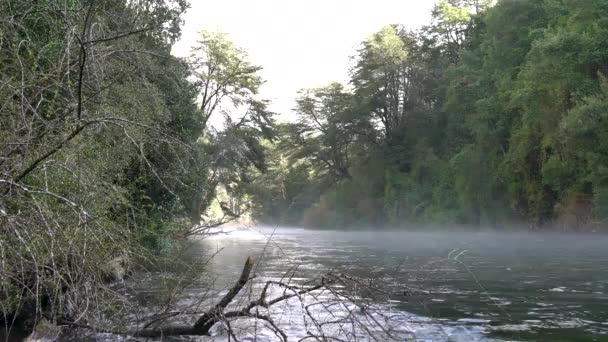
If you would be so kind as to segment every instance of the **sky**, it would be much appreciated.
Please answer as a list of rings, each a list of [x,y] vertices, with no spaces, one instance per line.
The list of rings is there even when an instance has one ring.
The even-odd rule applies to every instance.
[[[188,56],[201,30],[226,32],[236,45],[248,51],[250,61],[262,67],[261,75],[266,82],[260,92],[261,97],[272,102],[270,109],[280,114],[279,118],[286,120],[293,119],[294,100],[299,89],[320,87],[334,81],[346,83],[351,63],[351,56],[355,55],[360,43],[385,25],[399,23],[413,30],[429,22],[431,8],[436,0],[190,0],[191,7],[184,16],[185,24],[182,29],[182,36],[172,52],[179,56]]]

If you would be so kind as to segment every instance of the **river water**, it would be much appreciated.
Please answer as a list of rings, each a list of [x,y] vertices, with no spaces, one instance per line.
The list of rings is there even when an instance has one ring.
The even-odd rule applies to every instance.
[[[249,227],[206,238],[198,242],[202,254],[215,254],[209,265],[209,273],[219,275],[213,283],[218,290],[227,288],[237,280],[247,255],[256,258],[257,285],[271,279],[284,279],[288,271],[292,283],[303,283],[328,271],[345,273],[363,282],[369,281],[386,296],[376,296],[370,292],[369,297],[393,319],[392,324],[410,333],[409,338],[422,341],[608,341],[608,235],[574,235],[539,233],[502,233],[359,231],[325,231],[291,228],[253,228]],[[278,322],[284,326],[288,334],[296,340],[304,336],[306,329],[291,319]],[[358,296],[367,296],[363,290]]]

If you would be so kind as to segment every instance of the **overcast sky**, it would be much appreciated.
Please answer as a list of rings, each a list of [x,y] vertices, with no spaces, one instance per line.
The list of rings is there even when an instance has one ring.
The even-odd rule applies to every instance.
[[[200,30],[220,30],[228,34],[235,44],[247,50],[251,61],[263,67],[261,74],[266,81],[261,96],[274,102],[271,108],[288,120],[298,89],[323,86],[332,81],[346,82],[350,65],[350,56],[354,55],[360,42],[387,24],[399,23],[413,29],[427,23],[435,0],[191,0],[191,7],[185,16],[182,38],[174,48],[174,54],[181,56],[189,55],[190,48],[197,41]]]

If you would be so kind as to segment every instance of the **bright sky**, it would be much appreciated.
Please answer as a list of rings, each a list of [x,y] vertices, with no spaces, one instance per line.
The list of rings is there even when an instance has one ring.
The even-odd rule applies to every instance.
[[[295,97],[299,89],[324,86],[333,81],[346,82],[351,62],[349,58],[355,54],[359,43],[385,25],[398,23],[414,29],[429,22],[431,8],[436,0],[190,0],[192,6],[185,16],[182,38],[175,46],[174,53],[179,56],[189,56],[190,47],[195,44],[201,30],[220,30],[228,34],[236,45],[248,51],[251,62],[263,67],[261,74],[266,83],[261,90],[262,97],[272,101],[271,110],[281,114],[282,119],[290,119]]]

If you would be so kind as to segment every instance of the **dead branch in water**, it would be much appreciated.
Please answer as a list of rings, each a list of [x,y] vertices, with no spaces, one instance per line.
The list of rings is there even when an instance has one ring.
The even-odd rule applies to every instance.
[[[290,285],[272,281],[268,281],[258,299],[252,301],[240,310],[224,312],[225,308],[229,305],[240,292],[250,279],[254,264],[254,258],[248,257],[239,278],[235,284],[219,302],[205,313],[199,317],[193,325],[167,325],[152,329],[148,329],[148,327],[159,322],[176,316],[180,314],[179,312],[173,312],[162,317],[156,317],[151,321],[143,325],[142,329],[120,330],[99,328],[87,325],[64,322],[62,323],[78,328],[87,329],[102,333],[109,333],[119,335],[125,335],[139,337],[155,337],[185,335],[191,335],[196,336],[209,335],[211,328],[219,322],[224,322],[228,323],[228,319],[241,318],[249,318],[261,320],[267,322],[277,335],[281,337],[283,341],[287,341],[287,336],[285,332],[281,330],[269,315],[260,314],[251,310],[257,306],[267,308],[272,305],[289,299],[298,296],[318,290],[330,283],[329,281],[325,281],[321,284],[303,289]],[[290,290],[292,293],[286,293],[281,296],[269,300],[267,297],[268,288],[272,285],[278,285]]]
[[[197,336],[210,335],[212,329],[216,324],[221,323],[229,329],[228,334],[234,334],[231,324],[232,320],[242,318],[256,320],[265,322],[267,327],[282,341],[288,341],[288,336],[273,319],[271,313],[260,309],[268,310],[274,305],[296,297],[302,304],[304,319],[312,322],[314,330],[307,329],[308,338],[320,340],[327,340],[328,338],[323,331],[324,326],[333,324],[348,325],[356,324],[362,327],[366,324],[356,315],[360,314],[382,334],[383,338],[377,339],[372,336],[372,340],[391,340],[395,338],[390,331],[367,312],[367,307],[355,305],[358,309],[348,308],[344,299],[332,285],[339,284],[346,287],[350,285],[361,286],[352,282],[350,277],[343,275],[330,273],[320,279],[318,284],[307,286],[298,286],[280,281],[266,281],[260,293],[256,298],[245,303],[236,310],[226,311],[227,307],[231,304],[249,281],[255,277],[251,273],[254,266],[254,258],[248,257],[237,281],[217,304],[198,317],[195,323],[191,325],[183,324],[169,324],[161,325],[163,321],[188,313],[182,312],[171,312],[154,318],[137,328],[124,330],[114,329],[105,329],[81,324],[63,323],[74,327],[91,330],[100,333],[109,333],[119,335],[148,338],[185,335]],[[310,307],[318,306],[333,317],[329,322],[319,322],[312,314]],[[344,317],[334,316],[333,308],[346,308],[348,314]],[[268,292],[273,285],[282,289],[281,294],[273,298]],[[304,295],[310,295],[315,302],[305,305]],[[333,295],[331,299],[320,299],[319,292]],[[357,303],[353,298],[346,297],[349,303]],[[366,326],[361,329],[372,335]]]

